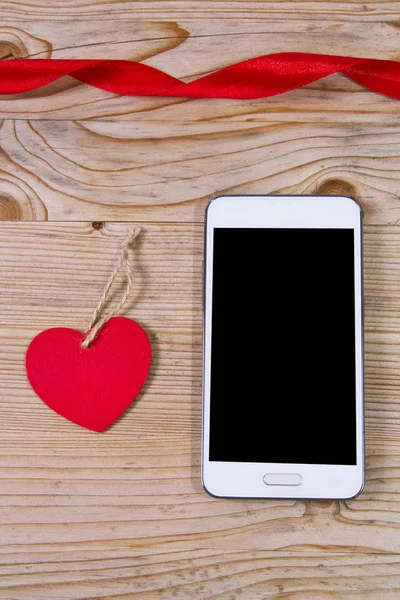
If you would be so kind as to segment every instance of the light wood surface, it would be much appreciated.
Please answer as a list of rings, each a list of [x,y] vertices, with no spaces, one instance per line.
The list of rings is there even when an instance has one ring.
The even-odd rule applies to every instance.
[[[400,134],[400,110],[397,101],[372,93],[339,74],[275,98],[249,101],[134,98],[112,95],[68,78],[22,96],[0,97],[0,147],[0,218],[103,219],[201,222],[206,202],[217,193],[317,193],[331,180],[344,186],[346,192],[357,196],[365,208],[367,223],[394,224],[400,219],[398,153]],[[277,2],[89,2],[78,0],[74,2],[0,2],[0,57],[121,58],[140,60],[186,80],[258,54],[291,50],[345,54],[397,59],[400,3]]]
[[[67,78],[28,95],[0,98],[0,386],[0,598],[7,600],[177,599],[264,600],[397,600],[400,592],[400,385],[400,199],[400,103],[367,91],[338,74],[304,88],[267,100],[246,101],[133,98],[114,96]],[[204,206],[211,197],[221,193],[325,193],[354,195],[363,207],[365,227],[366,347],[366,432],[367,484],[360,498],[347,502],[219,500],[207,496],[200,485],[201,275]],[[186,80],[258,54],[292,50],[398,59],[400,2],[131,1],[115,0],[0,0],[0,57],[119,58],[141,60]],[[24,371],[24,353],[29,340],[43,328],[61,325],[84,329],[116,257],[127,226],[127,222],[142,222],[145,232],[136,256],[137,286],[125,314],[137,319],[150,333],[155,361],[142,395],[122,419],[104,434],[89,433],[53,414],[30,390]],[[103,229],[93,229],[92,222],[107,221]]]
[[[125,223],[108,223],[98,231],[89,222],[29,223],[1,222],[0,227],[0,253],[3,261],[0,276],[0,465],[0,598],[51,598],[140,597],[210,597],[243,591],[245,598],[263,598],[263,589],[269,589],[270,597],[284,597],[283,591],[305,599],[312,589],[321,590],[320,597],[349,598],[378,593],[388,598],[400,584],[398,565],[400,545],[399,494],[400,457],[397,374],[399,366],[400,231],[395,227],[368,226],[365,232],[366,329],[366,431],[367,487],[359,498],[348,502],[225,500],[210,498],[201,487],[199,470],[201,406],[201,270],[203,233],[201,224],[147,224],[135,258],[136,288],[124,314],[138,320],[150,334],[155,356],[150,376],[139,399],[113,427],[103,434],[90,433],[66,421],[45,407],[30,388],[24,372],[24,352],[31,338],[44,328],[64,325],[84,330],[128,230]]]

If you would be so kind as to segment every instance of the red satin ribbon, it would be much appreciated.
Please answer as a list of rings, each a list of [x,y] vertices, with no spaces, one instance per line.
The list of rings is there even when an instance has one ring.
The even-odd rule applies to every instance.
[[[133,61],[115,60],[16,59],[0,61],[0,94],[17,94],[37,89],[67,75],[93,86],[116,94],[138,96],[163,96],[246,99],[270,97],[303,86],[335,72],[340,72],[371,90],[400,100],[400,63],[395,61],[299,53],[280,53],[257,57],[230,66],[190,82],[186,83],[150,66]]]

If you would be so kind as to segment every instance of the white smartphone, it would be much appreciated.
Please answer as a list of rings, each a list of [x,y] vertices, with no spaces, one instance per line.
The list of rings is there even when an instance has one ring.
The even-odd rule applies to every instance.
[[[222,196],[214,199],[207,207],[204,272],[204,328],[202,481],[206,490],[216,497],[348,499],[362,492],[364,479],[362,260],[361,208],[352,198],[333,196]]]

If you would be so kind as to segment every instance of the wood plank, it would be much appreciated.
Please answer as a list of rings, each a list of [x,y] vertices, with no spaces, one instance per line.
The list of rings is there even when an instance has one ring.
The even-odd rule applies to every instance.
[[[288,123],[247,123],[236,121],[234,127],[216,119],[210,123],[200,123],[198,113],[193,114],[193,120],[175,121],[165,109],[160,129],[155,121],[138,121],[134,123],[88,121],[81,122],[5,120],[0,129],[0,219],[74,219],[203,222],[205,205],[211,197],[225,193],[262,194],[277,193],[300,194],[343,194],[353,196],[362,204],[366,224],[396,224],[400,217],[398,156],[400,140],[400,125],[375,125]]]
[[[63,0],[54,0],[50,6],[45,0],[1,0],[0,5],[5,19],[9,18],[19,18],[23,20],[28,15],[34,22],[35,18],[54,18],[54,20],[68,20],[72,18],[100,18],[107,21],[110,17],[124,19],[134,16],[138,18],[148,18],[156,12],[158,17],[163,20],[190,15],[205,23],[210,16],[230,18],[257,19],[259,27],[269,15],[275,15],[275,20],[301,20],[300,17],[318,15],[321,20],[329,21],[335,13],[344,21],[357,22],[363,19],[373,23],[380,17],[386,17],[389,22],[396,14],[397,2],[388,0],[383,2],[370,1],[366,3],[361,0],[353,0],[351,4],[334,0],[327,5],[317,1],[295,2],[289,5],[281,1],[248,0],[211,3],[206,0],[174,0],[167,2],[160,0],[139,1],[135,0],[99,0],[95,5],[89,0],[68,0],[67,6]]]
[[[237,549],[230,552],[201,548],[188,552],[166,546],[155,546],[148,550],[133,546],[127,540],[117,544],[89,544],[83,549],[65,544],[62,554],[56,549],[42,549],[34,553],[19,553],[14,549],[7,555],[1,556],[0,575],[0,598],[18,600],[76,600],[99,598],[118,600],[176,599],[181,600],[216,598],[224,600],[264,600],[268,599],[313,600],[397,600],[400,587],[399,566],[399,555],[356,553],[352,555],[328,552],[322,555],[309,551],[303,553],[246,551]]]
[[[386,3],[355,1],[351,3],[329,2],[329,6],[320,2],[229,2],[218,3],[198,2],[126,2],[122,1],[112,2],[59,2],[30,2],[0,2],[0,57],[115,58],[144,61],[186,81],[236,62],[258,55],[279,52],[296,51],[373,57],[398,60],[398,6],[396,2]],[[135,121],[145,115],[162,121],[165,106],[180,123],[187,113],[195,113],[204,120],[210,115],[233,122],[238,118],[248,123],[261,121],[362,122],[383,123],[387,120],[399,124],[398,102],[370,92],[338,74],[303,89],[266,100],[241,101],[162,99],[146,99],[115,96],[68,78],[27,95],[0,98],[0,118],[59,119],[115,118]],[[371,50],[371,39],[380,41]],[[328,37],[335,41],[327,45]]]
[[[200,484],[201,367],[201,271],[203,232],[201,225],[147,223],[136,257],[136,289],[125,313],[139,321],[150,334],[154,350],[152,372],[142,394],[126,415],[104,434],[94,434],[65,421],[42,404],[29,387],[24,371],[24,353],[30,339],[43,328],[64,325],[84,330],[113,264],[127,229],[126,223],[107,223],[101,230],[94,230],[90,222],[0,222],[0,252],[3,260],[0,275],[0,458],[0,553],[15,546],[18,552],[82,551],[88,561],[91,544],[111,548],[126,544],[149,551],[153,545],[190,552],[205,548],[226,552],[271,550],[350,553],[400,552],[399,480],[400,476],[399,364],[400,360],[400,233],[398,227],[367,227],[365,232],[366,306],[366,423],[367,485],[360,498],[346,502],[265,501],[213,499],[204,492]],[[13,597],[18,598],[18,590],[12,588]]]

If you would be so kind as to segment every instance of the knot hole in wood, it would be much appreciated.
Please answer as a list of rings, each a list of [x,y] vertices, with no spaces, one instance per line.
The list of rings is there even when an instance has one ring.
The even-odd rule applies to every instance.
[[[52,53],[52,45],[49,41],[36,37],[19,27],[0,25],[0,60],[4,60],[16,58],[26,58],[32,55],[40,55],[40,58],[49,58]]]
[[[18,201],[8,194],[4,192],[0,192],[0,220],[20,220],[22,217],[22,211]]]

